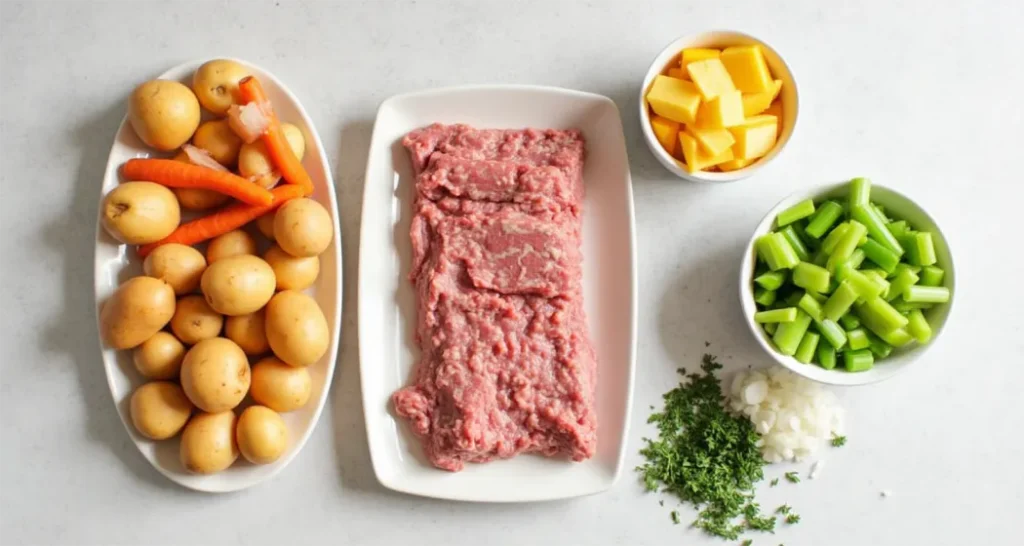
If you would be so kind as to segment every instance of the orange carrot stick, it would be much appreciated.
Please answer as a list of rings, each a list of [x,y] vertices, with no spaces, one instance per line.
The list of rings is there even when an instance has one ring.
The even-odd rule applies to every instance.
[[[176,243],[191,245],[199,243],[239,228],[263,215],[277,208],[289,200],[304,197],[308,195],[300,185],[281,185],[269,192],[272,196],[272,203],[268,205],[252,205],[241,203],[228,206],[212,214],[181,225],[167,237],[160,241],[140,246],[138,252],[141,257],[145,257],[161,244]]]
[[[169,187],[207,189],[228,195],[250,205],[270,205],[274,200],[270,192],[240,176],[198,165],[166,159],[129,159],[122,168],[125,177],[130,180],[152,181]]]
[[[285,180],[290,183],[306,187],[308,192],[312,194],[313,188],[312,180],[291,148],[281,128],[280,123],[259,81],[254,76],[247,76],[239,82],[240,93],[244,101],[257,103],[269,121],[268,129],[261,137],[274,164]]]

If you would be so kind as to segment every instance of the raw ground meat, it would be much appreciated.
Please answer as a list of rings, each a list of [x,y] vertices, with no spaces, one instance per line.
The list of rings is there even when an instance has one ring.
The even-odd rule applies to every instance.
[[[410,276],[419,296],[417,339],[423,352],[411,385],[393,394],[397,414],[408,419],[433,465],[456,472],[467,462],[483,462],[527,452],[584,460],[594,454],[597,428],[595,408],[596,356],[589,339],[582,303],[580,239],[581,227],[583,140],[578,131],[534,130],[479,130],[463,125],[433,125],[410,133],[404,140],[418,174],[415,210],[411,231],[414,260]]]

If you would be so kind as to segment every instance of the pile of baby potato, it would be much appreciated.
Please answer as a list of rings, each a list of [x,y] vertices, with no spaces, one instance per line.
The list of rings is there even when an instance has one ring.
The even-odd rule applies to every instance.
[[[288,446],[288,431],[280,414],[304,407],[311,395],[311,377],[307,367],[319,361],[328,349],[330,334],[327,320],[314,299],[302,292],[317,280],[320,268],[319,255],[329,247],[334,233],[330,216],[322,205],[305,197],[291,199],[242,228],[230,230],[196,246],[162,242],[180,226],[182,214],[199,218],[209,208],[213,216],[239,204],[225,195],[206,189],[171,188],[146,180],[124,181],[105,197],[101,212],[105,230],[122,244],[157,245],[144,257],[143,275],[126,280],[104,304],[99,317],[103,341],[114,349],[131,350],[135,367],[147,382],[135,389],[130,402],[131,419],[139,434],[153,440],[167,440],[181,433],[180,458],[187,471],[208,475],[230,467],[240,454],[251,463],[266,464],[281,458]],[[234,61],[214,60],[197,69],[191,88],[176,81],[156,80],[141,84],[130,97],[129,119],[137,135],[156,152],[173,152],[189,144],[251,182],[269,188],[281,180],[262,140],[245,144],[222,117],[237,100],[238,82],[250,72]],[[301,131],[293,125],[281,124],[289,145],[300,160],[306,146]],[[188,156],[180,152],[174,159],[189,162]]]

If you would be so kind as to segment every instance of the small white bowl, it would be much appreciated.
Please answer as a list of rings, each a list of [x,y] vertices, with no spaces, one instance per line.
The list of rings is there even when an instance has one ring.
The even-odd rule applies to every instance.
[[[646,142],[651,151],[663,166],[678,177],[694,182],[733,182],[750,176],[772,161],[787,144],[795,128],[799,108],[796,82],[788,66],[777,52],[766,43],[749,35],[734,31],[718,30],[682,37],[669,44],[652,62],[644,79],[639,98],[640,121]],[[666,151],[657,140],[650,123],[650,113],[645,97],[648,90],[655,77],[665,72],[669,66],[677,66],[681,49],[698,47],[717,48],[752,44],[760,45],[773,77],[784,81],[779,98],[783,107],[783,117],[781,131],[772,150],[759,160],[744,168],[727,172],[702,172],[690,173],[685,170],[684,164]]]
[[[868,371],[852,373],[843,370],[841,364],[831,371],[814,364],[804,364],[791,357],[779,353],[762,327],[754,321],[753,316],[757,310],[753,292],[753,276],[757,259],[755,247],[756,240],[773,229],[777,215],[788,207],[807,199],[813,199],[816,205],[827,199],[846,198],[849,190],[849,182],[818,187],[795,193],[784,199],[771,209],[758,225],[746,247],[740,269],[739,288],[742,310],[747,324],[758,343],[768,355],[781,365],[798,374],[821,383],[848,386],[870,384],[890,378],[905,369],[936,343],[946,323],[956,297],[954,261],[945,237],[935,220],[910,198],[894,190],[874,184],[871,190],[871,201],[882,205],[889,216],[907,221],[914,229],[932,232],[937,261],[936,265],[945,271],[943,283],[951,292],[951,301],[925,310],[924,314],[933,331],[932,337],[928,344],[920,345],[915,342],[903,348],[894,350],[890,356],[876,362],[874,367]]]

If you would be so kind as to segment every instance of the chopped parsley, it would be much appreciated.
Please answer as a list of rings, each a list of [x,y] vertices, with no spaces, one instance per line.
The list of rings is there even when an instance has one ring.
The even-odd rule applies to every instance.
[[[776,509],[775,513],[785,515],[789,514],[791,511],[791,507],[787,504],[785,504],[780,506]]]
[[[678,524],[680,523],[680,519],[678,511],[673,510],[670,514],[672,520],[674,524]]]
[[[831,445],[834,447],[841,447],[845,445],[847,440],[846,436],[837,435],[833,433],[831,441]]]
[[[777,486],[779,482],[779,478],[775,478],[770,482],[770,486],[773,487]]]
[[[794,471],[795,472],[788,472],[784,474],[784,475],[787,480],[788,481],[792,483],[798,483],[801,481],[798,475],[798,473]]]
[[[699,511],[693,525],[709,534],[734,541],[745,531],[753,530],[773,532],[777,518],[765,516],[754,501],[754,485],[763,479],[764,460],[756,443],[759,437],[751,422],[743,416],[732,415],[725,408],[720,382],[714,372],[722,367],[713,356],[705,354],[700,372],[688,374],[681,368],[682,382],[664,395],[664,408],[650,416],[648,422],[657,425],[658,439],[643,438],[644,446],[640,452],[647,462],[637,468],[648,491],[661,491],[674,494],[683,501],[694,504]],[[679,515],[673,512],[673,522]]]
[[[788,524],[795,524],[799,522],[800,518],[799,514],[791,513],[786,516],[785,521]]]
[[[741,544],[741,546],[751,546],[753,542],[753,540],[751,539],[745,539]]]

